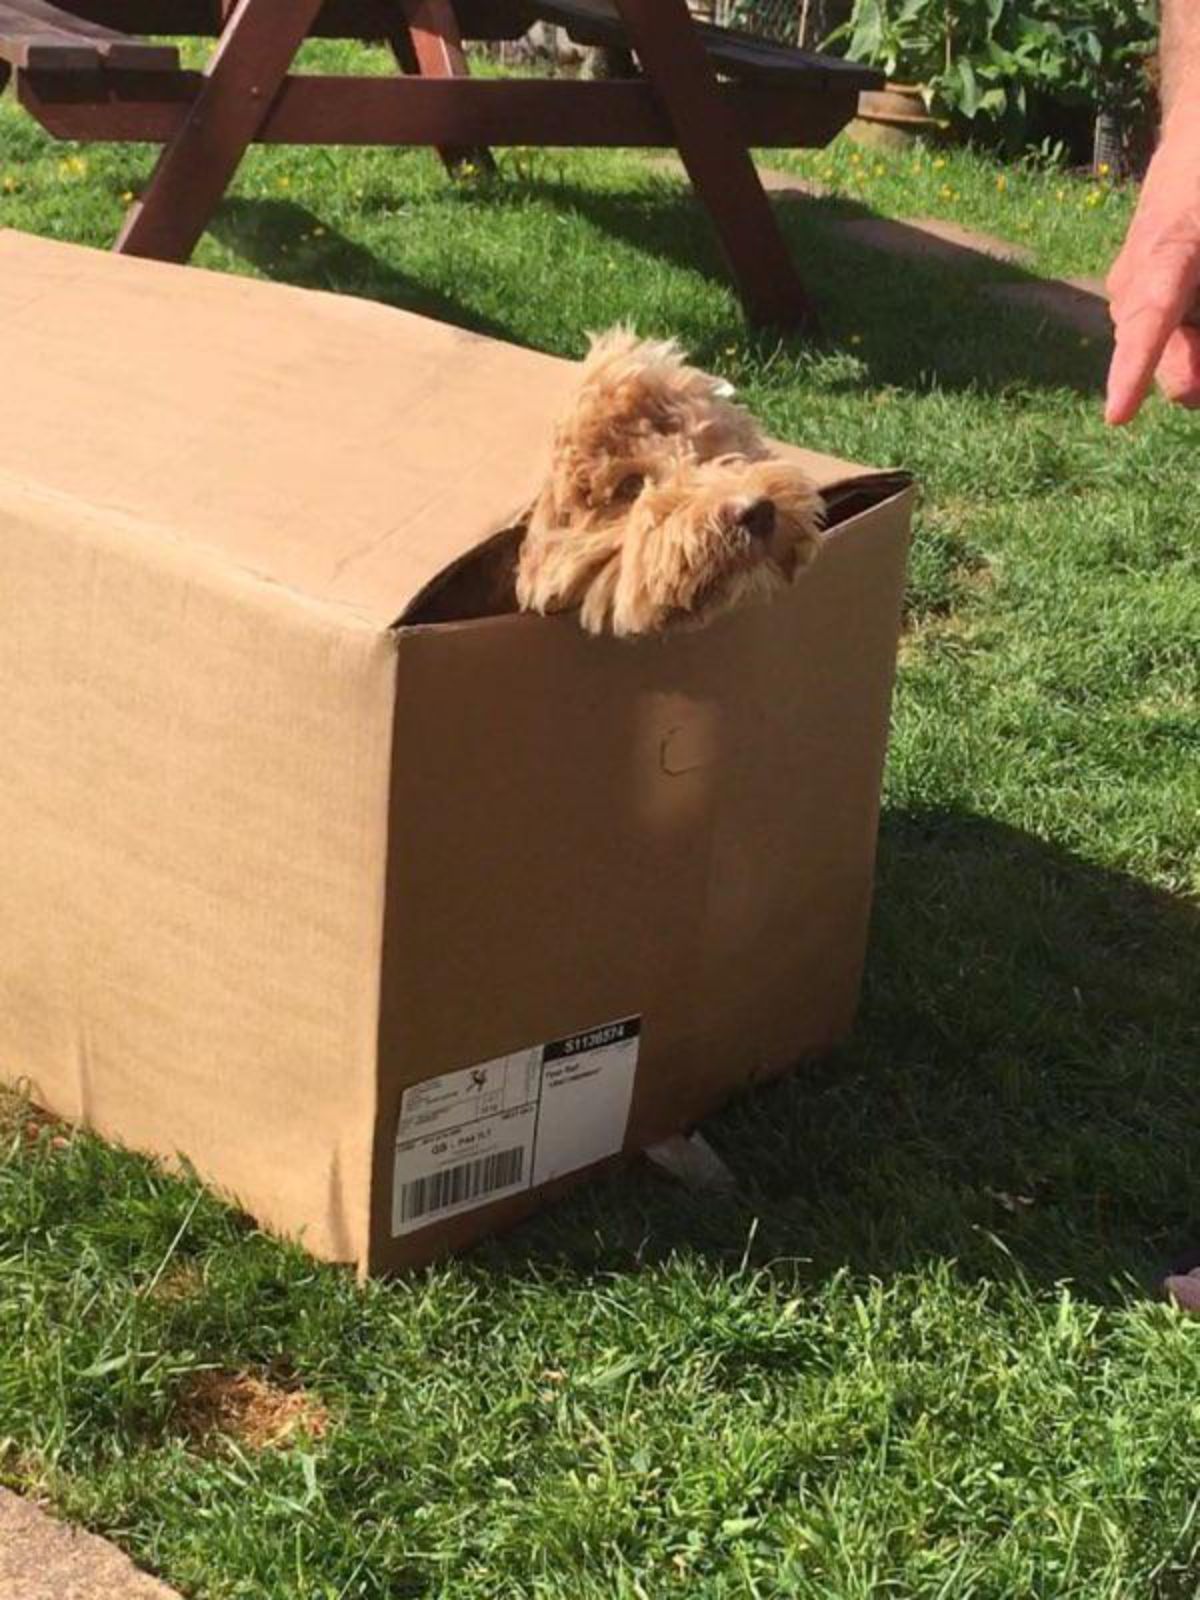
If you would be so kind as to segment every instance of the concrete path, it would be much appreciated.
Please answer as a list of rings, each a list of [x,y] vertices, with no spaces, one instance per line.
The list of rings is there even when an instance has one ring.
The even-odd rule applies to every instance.
[[[833,218],[823,224],[848,243],[899,258],[927,259],[950,264],[994,263],[1028,268],[1030,275],[1024,280],[1007,279],[980,285],[980,293],[998,304],[1017,308],[1101,342],[1112,338],[1105,289],[1101,279],[1045,279],[1032,275],[1032,250],[1022,244],[934,217],[900,220],[883,217]],[[832,191],[816,181],[791,173],[761,167],[758,172],[767,191],[777,198],[813,199],[829,196]],[[684,179],[685,173],[677,157],[652,157],[650,165],[664,174]]]
[[[181,1600],[175,1591],[139,1571],[124,1554],[104,1540],[57,1521],[27,1501],[0,1488],[0,1600]]]
[[[883,217],[831,221],[832,231],[853,242],[898,256],[916,259],[925,258],[955,263],[977,258],[1024,266],[1033,260],[1033,252],[1025,246],[951,222],[935,218],[921,218],[902,221]]]
[[[1044,280],[990,284],[983,291],[994,301],[1048,318],[1099,342],[1112,339],[1112,331],[1106,291],[1102,279],[1074,279],[1070,280]]]

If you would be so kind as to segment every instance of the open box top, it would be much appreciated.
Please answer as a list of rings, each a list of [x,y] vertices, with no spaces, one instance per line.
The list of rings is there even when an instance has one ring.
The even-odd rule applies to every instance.
[[[0,230],[0,338],[14,370],[38,370],[44,381],[12,398],[0,437],[0,472],[43,494],[60,494],[191,545],[203,556],[386,628],[408,617],[436,579],[518,518],[537,490],[555,423],[576,380],[576,364],[367,301],[92,251]],[[823,487],[862,471],[808,451],[793,451]],[[122,395],[120,407],[96,402],[108,383]],[[882,478],[876,498],[897,485]]]

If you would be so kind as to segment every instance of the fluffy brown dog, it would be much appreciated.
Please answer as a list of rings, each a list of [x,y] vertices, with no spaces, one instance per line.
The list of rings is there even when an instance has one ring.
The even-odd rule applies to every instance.
[[[682,625],[698,626],[751,598],[766,596],[789,583],[819,552],[821,497],[802,469],[772,454],[752,417],[732,400],[730,386],[688,365],[674,342],[646,342],[620,328],[593,341],[572,408],[557,427],[551,471],[531,514],[517,562],[516,593],[520,608],[543,613],[578,608],[582,625],[590,632],[636,635]]]

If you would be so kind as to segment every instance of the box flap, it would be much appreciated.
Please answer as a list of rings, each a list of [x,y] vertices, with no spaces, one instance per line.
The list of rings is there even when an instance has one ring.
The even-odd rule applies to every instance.
[[[432,575],[496,528],[532,495],[553,421],[572,382],[572,364],[378,304],[84,249],[0,232],[0,324],[8,401],[0,443],[0,472],[103,507],[207,548],[216,558],[322,600],[343,603],[387,623]]]
[[[0,230],[0,326],[9,399],[0,444],[0,471],[35,488],[65,494],[195,544],[212,558],[388,625],[436,575],[508,524],[535,491],[556,419],[574,383],[574,364],[367,301],[131,258]],[[804,450],[798,455],[821,483],[840,480],[858,469]]]

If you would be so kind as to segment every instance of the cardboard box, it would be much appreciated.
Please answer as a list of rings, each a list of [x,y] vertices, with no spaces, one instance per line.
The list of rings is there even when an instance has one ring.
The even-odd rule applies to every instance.
[[[527,505],[574,371],[570,364],[376,305],[8,235],[0,235],[0,310],[6,403],[0,460],[0,1066],[51,1110],[136,1149],[186,1158],[266,1225],[368,1271],[422,1261],[517,1220],[590,1169],[691,1125],[748,1085],[829,1048],[851,1025],[863,956],[911,499],[897,478],[867,481],[841,500],[827,552],[794,592],[700,632],[634,644],[586,637],[572,618],[421,621],[439,579]],[[806,455],[827,484],[858,470]]]

